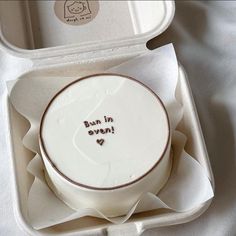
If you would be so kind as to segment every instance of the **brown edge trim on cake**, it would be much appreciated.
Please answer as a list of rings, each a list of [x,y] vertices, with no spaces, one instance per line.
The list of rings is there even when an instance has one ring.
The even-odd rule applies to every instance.
[[[44,153],[44,155],[47,159],[56,172],[69,182],[77,186],[78,186],[92,190],[112,190],[122,188],[133,184],[137,182],[143,178],[151,172],[160,163],[164,156],[166,152],[170,142],[170,123],[167,111],[162,101],[156,93],[151,89],[143,83],[129,76],[123,75],[116,73],[101,73],[97,74],[94,74],[80,78],[70,83],[64,87],[58,92],[55,94],[48,104],[46,108],[43,113],[40,123],[39,134],[39,141]],[[70,179],[70,178],[65,175],[58,169],[50,158],[45,147],[44,141],[42,136],[42,132],[44,120],[46,114],[49,109],[50,106],[59,94],[66,90],[66,89],[74,84],[86,79],[88,79],[92,77],[97,77],[99,76],[117,76],[132,80],[133,81],[138,83],[144,87],[152,93],[157,99],[160,103],[164,110],[166,115],[168,126],[168,138],[163,152],[159,160],[146,172],[142,175],[136,179],[130,182],[112,187],[95,187],[83,184],[80,183]],[[43,161],[44,162],[43,158],[41,157]]]

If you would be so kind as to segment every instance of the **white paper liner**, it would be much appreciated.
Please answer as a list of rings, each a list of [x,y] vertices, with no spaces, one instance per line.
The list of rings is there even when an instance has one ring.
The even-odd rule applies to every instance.
[[[171,44],[162,47],[124,63],[116,67],[109,69],[109,72],[115,72],[133,77],[144,83],[157,93],[164,103],[166,107],[170,120],[172,133],[172,144],[174,152],[173,159],[173,166],[170,178],[165,186],[157,196],[151,193],[143,194],[127,215],[121,217],[111,218],[106,217],[103,213],[95,209],[82,208],[77,211],[70,208],[55,196],[46,183],[43,171],[43,164],[40,155],[38,139],[38,131],[41,117],[44,110],[52,97],[62,88],[67,84],[78,78],[67,77],[55,77],[25,76],[17,81],[11,90],[10,95],[10,99],[16,110],[30,122],[31,127],[23,139],[24,146],[37,154],[29,164],[27,170],[36,177],[30,189],[28,199],[28,213],[32,226],[36,229],[41,229],[85,216],[92,216],[106,219],[114,223],[123,223],[134,213],[162,208],[166,208],[178,212],[183,212],[191,210],[199,206],[210,199],[214,196],[212,186],[206,172],[196,160],[183,150],[186,140],[185,135],[175,129],[182,117],[182,106],[176,101],[175,92],[178,80],[178,64],[173,46]],[[8,88],[12,87],[9,83]]]

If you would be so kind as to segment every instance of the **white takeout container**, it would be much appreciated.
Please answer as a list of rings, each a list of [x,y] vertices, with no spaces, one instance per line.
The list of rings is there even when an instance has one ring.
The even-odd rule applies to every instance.
[[[53,1],[5,1],[0,1],[0,18],[1,30],[0,45],[2,52],[19,66],[24,65],[26,73],[22,75],[21,70],[13,79],[19,79],[25,76],[33,76],[37,75],[48,76],[81,76],[100,72],[143,53],[147,51],[146,42],[150,39],[160,34],[169,26],[174,14],[174,3],[170,1],[101,1],[97,19],[84,26],[81,42],[77,31],[68,38],[65,31],[61,29],[51,12]],[[192,211],[178,213],[165,210],[159,210],[134,214],[125,224],[115,225],[102,219],[87,217],[37,231],[30,225],[27,213],[27,196],[34,177],[27,172],[26,167],[34,155],[22,145],[22,139],[29,127],[29,123],[13,108],[8,98],[6,97],[11,146],[11,156],[13,172],[14,199],[13,200],[16,219],[20,227],[31,235],[125,235],[140,235],[144,230],[156,227],[178,224],[190,221],[198,217],[207,209],[211,202],[210,200]],[[178,128],[189,138],[185,148],[205,169],[214,188],[214,182],[209,160],[195,106],[185,72],[180,65],[179,70],[179,81],[176,93],[178,100],[183,104],[184,116]],[[122,20],[126,19],[125,24]]]

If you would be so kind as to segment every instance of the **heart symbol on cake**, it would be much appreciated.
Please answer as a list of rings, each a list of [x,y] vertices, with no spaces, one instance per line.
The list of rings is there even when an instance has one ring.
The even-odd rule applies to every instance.
[[[96,142],[100,145],[102,146],[105,141],[104,139],[97,139]]]

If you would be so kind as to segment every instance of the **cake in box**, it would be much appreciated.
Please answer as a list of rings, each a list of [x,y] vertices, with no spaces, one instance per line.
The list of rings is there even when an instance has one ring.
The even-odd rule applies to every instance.
[[[45,1],[0,1],[0,13],[1,30],[0,35],[1,47],[7,60],[2,61],[11,62],[15,72],[3,73],[4,79],[22,79],[23,73],[28,72],[30,76],[46,76],[55,75],[59,80],[59,76],[75,76],[87,74],[87,72],[94,73],[100,72],[134,57],[147,52],[146,43],[151,39],[161,34],[169,25],[173,18],[175,9],[173,1],[98,1],[83,1],[89,17],[82,21],[77,17],[72,17],[79,22],[73,25],[68,10],[77,14],[73,8],[77,5],[78,10],[81,11],[79,5],[67,0]],[[28,198],[32,183],[32,177],[26,170],[30,160],[33,158],[32,153],[26,151],[22,143],[22,139],[28,129],[27,122],[13,109],[8,98],[8,120],[11,133],[11,156],[14,172],[14,205],[17,221],[24,230],[32,235],[105,235],[119,235],[123,232],[134,235],[139,235],[145,230],[150,228],[183,223],[194,219],[204,212],[210,204],[210,200],[193,209],[186,212],[166,212],[161,215],[159,211],[147,212],[131,216],[130,220],[120,225],[113,225],[98,218],[86,217],[57,225],[51,224],[50,227],[32,228],[27,209]],[[143,190],[153,191],[148,187],[156,181],[151,174],[160,169],[161,162],[150,172],[141,179],[131,174],[131,182],[137,180],[128,186],[114,189],[98,190],[73,183],[73,180],[81,184],[98,187],[95,182],[85,183],[82,179],[76,180],[77,175],[67,170],[62,161],[57,163],[50,152],[50,159],[46,156],[41,147],[44,161],[47,167],[46,174],[47,180],[57,196],[72,207],[76,208],[82,199],[75,199],[73,195],[77,192],[83,193],[84,203],[91,201],[95,204],[102,200],[104,192],[109,199],[103,200],[108,205],[118,204],[124,200],[120,196],[138,196],[143,185]],[[183,103],[184,116],[180,125],[181,129],[188,137],[186,149],[200,164],[205,170],[214,188],[214,182],[208,157],[196,111],[187,78],[182,67],[179,67],[179,83],[176,89],[177,98]],[[82,120],[81,124],[86,142],[90,139],[92,148],[84,151],[91,152],[96,148],[101,151],[110,146],[117,137],[122,127],[118,121],[116,116],[106,111],[95,118]],[[111,215],[123,214],[113,207],[113,213],[100,204],[103,211]],[[41,205],[38,210],[39,222],[45,217],[45,210]],[[107,119],[109,125],[102,127],[91,126],[90,122],[101,123]],[[106,188],[118,186],[118,182],[113,184],[108,182],[100,183],[100,187]],[[69,164],[68,169],[73,168],[70,153],[63,153]],[[98,169],[89,169],[86,173],[89,178],[93,175],[98,175]],[[93,131],[101,129],[108,132],[100,136]],[[139,166],[143,172],[149,168],[143,166],[148,156]],[[166,154],[166,160],[170,166],[171,158],[168,150]],[[141,112],[143,107],[136,101],[132,107],[139,108]],[[148,129],[152,125],[150,119],[145,124]],[[126,170],[132,172],[127,166],[118,169],[121,171]],[[51,138],[56,138],[60,130],[55,130],[55,134]],[[98,200],[96,202],[88,198],[88,194]],[[141,131],[136,133],[135,139],[141,136]],[[59,174],[58,170],[63,167],[64,173]],[[72,24],[64,22],[63,12],[65,12],[64,18]],[[56,219],[49,215],[50,222]],[[69,174],[70,180],[65,178],[65,174]],[[64,193],[58,188],[63,185]],[[63,127],[63,119],[58,121]],[[49,106],[47,116],[52,107]],[[10,54],[13,60],[8,60]],[[10,68],[4,64],[4,69]],[[130,177],[126,174],[126,181]],[[141,146],[148,141],[144,140]],[[154,183],[158,185],[156,192],[161,185]],[[63,96],[62,91],[58,97]],[[68,123],[68,128],[73,126]],[[67,195],[71,199],[65,199]],[[123,102],[122,107],[127,104]],[[132,110],[128,110],[129,115]],[[65,142],[68,137],[64,137]],[[156,160],[161,157],[156,156]],[[100,160],[95,157],[95,161]],[[166,180],[168,175],[166,171]],[[61,142],[57,147],[61,146]]]
[[[84,207],[97,209],[109,216],[117,216],[126,214],[135,203],[139,200],[141,195],[148,192],[157,193],[167,181],[171,168],[170,145],[170,131],[168,115],[160,98],[150,89],[140,82],[132,78],[116,74],[98,74],[79,79],[66,86],[52,98],[43,115],[40,128],[40,143],[41,151],[46,170],[46,178],[49,185],[59,198],[75,210]]]

